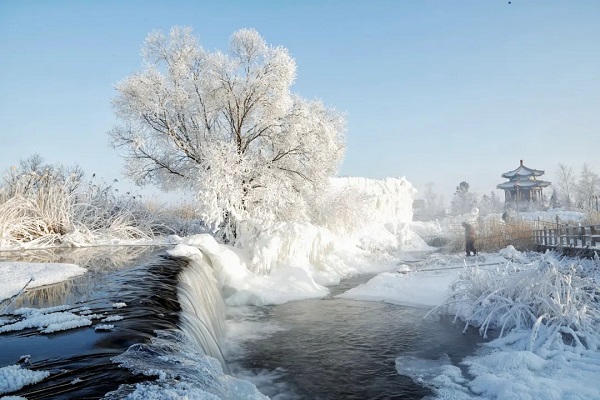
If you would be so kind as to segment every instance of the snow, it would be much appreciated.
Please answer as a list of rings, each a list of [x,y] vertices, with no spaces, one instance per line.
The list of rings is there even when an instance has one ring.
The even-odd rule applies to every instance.
[[[344,212],[350,205],[333,201],[326,206],[326,213],[317,217],[322,222],[321,226],[306,222],[289,222],[266,225],[253,220],[244,220],[240,226],[235,246],[219,244],[211,235],[205,234],[173,239],[179,242],[169,253],[173,256],[201,260],[211,265],[226,296],[226,303],[231,306],[279,304],[294,300],[323,297],[331,293],[327,287],[338,284],[340,280],[360,274],[373,273],[394,269],[393,258],[399,252],[410,250],[431,250],[418,235],[411,231],[409,225],[412,218],[412,200],[415,190],[405,178],[389,178],[382,180],[359,178],[338,178],[330,180],[329,195],[339,200],[338,194],[359,193],[359,205],[369,211],[369,218],[353,225],[355,215]]]
[[[342,279],[365,273],[393,269],[394,265],[370,258],[369,252],[361,248],[359,242],[346,239],[337,235],[325,228],[305,223],[282,223],[270,228],[259,230],[253,225],[253,235],[248,234],[240,239],[243,249],[253,249],[252,253],[238,248],[217,243],[211,235],[196,235],[184,239],[169,254],[193,259],[198,258],[208,262],[213,268],[226,296],[226,303],[231,306],[280,304],[288,301],[326,296],[330,292],[327,286],[336,285]]]
[[[150,399],[202,399],[267,400],[266,396],[262,395],[252,383],[225,374],[219,361],[200,352],[199,348],[193,343],[182,332],[166,331],[157,331],[157,337],[151,339],[150,344],[137,344],[132,346],[124,353],[112,359],[116,363],[121,367],[129,369],[135,374],[157,377],[156,381],[127,385],[121,385],[118,390],[107,394],[104,398],[108,400],[127,399],[133,400]]]
[[[99,324],[94,327],[96,331],[108,331],[114,329],[114,325],[110,324]]]
[[[46,378],[51,374],[47,371],[34,371],[22,368],[18,365],[11,365],[0,368],[0,394],[2,394],[16,391],[28,385],[34,384],[39,382]],[[8,397],[3,397],[4,399]]]
[[[62,311],[63,307],[52,307],[54,308],[40,309],[24,308],[16,310],[11,314],[24,317],[23,319],[0,326],[0,333],[23,330],[24,329],[37,328],[42,333],[51,333],[64,330],[72,329],[85,326],[90,326],[92,323],[90,316],[81,316],[69,311]]]
[[[434,307],[433,312],[456,314],[467,325],[478,327],[484,337],[489,329],[497,327],[496,333],[501,335],[488,342],[475,354],[455,364],[446,356],[433,360],[410,356],[401,356],[396,359],[396,367],[399,374],[411,377],[415,382],[432,388],[437,399],[562,399],[566,398],[589,399],[600,399],[600,332],[600,312],[598,308],[598,283],[600,279],[599,260],[580,260],[557,257],[552,253],[540,254],[519,252],[511,245],[496,253],[465,259],[460,256],[432,254],[421,262],[399,262],[395,272],[388,271],[379,274],[364,284],[348,290],[338,297],[367,301],[379,301],[419,307]]]
[[[416,382],[431,387],[438,399],[587,399],[591,400],[600,398],[600,385],[597,380],[600,375],[600,358],[597,353],[581,354],[577,355],[565,349],[553,357],[543,357],[531,351],[519,350],[512,345],[500,347],[491,351],[486,347],[475,355],[465,359],[460,363],[466,368],[468,375],[464,374],[459,367],[454,365],[445,356],[438,360],[428,360],[415,357],[405,356],[396,358],[396,367],[399,374],[411,377]],[[508,338],[519,343],[518,334],[513,334]]]
[[[599,260],[576,261],[547,254],[523,253],[510,246],[495,253],[465,259],[461,256],[433,253],[420,237],[443,233],[452,226],[478,217],[477,213],[431,222],[412,222],[412,185],[402,177],[379,181],[359,178],[332,179],[329,195],[333,200],[320,217],[320,225],[306,222],[283,222],[264,225],[254,220],[243,221],[235,245],[223,245],[207,234],[167,238],[175,246],[167,252],[172,256],[192,260],[191,267],[206,266],[211,269],[227,304],[242,313],[250,305],[269,305],[330,295],[330,287],[347,278],[361,274],[376,274],[371,280],[339,295],[343,298],[365,301],[379,301],[408,306],[432,309],[428,318],[437,313],[454,314],[464,325],[478,328],[484,337],[492,330],[494,339],[488,341],[473,355],[457,362],[444,355],[435,361],[410,355],[396,358],[397,372],[433,389],[436,398],[451,399],[575,398],[580,399],[600,399],[600,313],[598,306]],[[113,398],[143,399],[213,399],[225,394],[230,398],[263,398],[252,384],[226,375],[215,358],[186,352],[153,357],[151,362],[140,356],[144,348],[132,346],[117,362],[134,371],[159,377],[157,381],[137,384],[124,389]],[[72,309],[69,305],[43,309],[20,309],[0,319],[0,333],[33,328],[45,333],[92,325],[92,319],[101,319],[95,330],[111,330],[122,317],[93,314],[89,308]],[[16,296],[33,277],[28,287],[50,284],[84,273],[85,269],[69,264],[10,263],[0,263],[0,273],[7,282],[0,289],[0,299]],[[48,376],[14,366],[0,368],[0,387],[18,382],[33,383]],[[235,338],[266,338],[281,327],[244,325],[228,324]],[[582,221],[582,213],[553,210],[546,213],[519,213],[520,218],[536,220]],[[179,382],[174,379],[182,365],[195,372]],[[206,381],[215,382],[222,392],[212,392]],[[410,251],[428,252],[426,258],[411,256]],[[351,202],[338,201],[350,192],[355,194]],[[197,371],[203,371],[209,378],[199,383]],[[128,305],[118,301],[111,306],[119,309]],[[362,215],[360,222],[351,220]],[[239,346],[235,340],[228,345]]]
[[[337,297],[357,300],[374,301],[382,301],[397,304],[418,307],[434,307],[442,304],[449,295],[448,287],[458,276],[458,270],[442,273],[436,272],[424,272],[392,273],[386,272],[378,275],[366,283],[350,290]]]
[[[0,301],[16,296],[24,287],[33,288],[56,283],[84,274],[86,269],[74,264],[52,263],[38,263],[16,262],[0,262],[0,276],[2,276],[3,283],[0,287]]]
[[[123,320],[124,317],[119,315],[114,315],[105,318],[100,321],[103,322],[111,322]]]

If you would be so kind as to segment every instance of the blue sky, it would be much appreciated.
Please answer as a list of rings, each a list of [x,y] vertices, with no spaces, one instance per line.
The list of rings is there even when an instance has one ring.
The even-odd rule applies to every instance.
[[[107,131],[117,122],[110,105],[115,83],[141,68],[140,48],[147,34],[154,30],[168,31],[174,25],[192,26],[204,49],[225,51],[230,34],[240,28],[256,28],[269,44],[285,46],[297,62],[298,76],[292,90],[306,98],[316,98],[347,114],[347,153],[339,175],[378,178],[403,175],[421,191],[429,181],[448,201],[460,181],[469,181],[472,191],[489,194],[502,179],[499,175],[517,167],[520,159],[528,166],[547,171],[544,179],[553,180],[559,161],[579,170],[585,161],[600,174],[600,1],[582,1],[487,0],[253,1],[23,1],[9,0],[0,2],[0,171],[37,152],[50,162],[80,165],[89,177],[94,173],[109,181],[120,179],[122,187],[129,186],[120,175],[122,161],[108,145]]]

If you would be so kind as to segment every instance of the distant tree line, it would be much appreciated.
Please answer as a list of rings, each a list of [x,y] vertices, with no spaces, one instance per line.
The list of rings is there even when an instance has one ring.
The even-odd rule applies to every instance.
[[[600,176],[586,163],[583,164],[578,175],[571,166],[559,163],[557,168],[556,179],[553,186],[554,188],[550,201],[550,206],[554,207],[577,208],[588,210],[594,210],[598,211],[598,207],[600,200]]]
[[[583,164],[578,175],[572,167],[559,162],[556,175],[549,192],[545,193],[541,202],[536,205],[541,208],[576,208],[586,210],[600,211],[600,176],[587,163]],[[463,180],[456,188],[450,203],[449,210],[445,205],[443,196],[435,192],[433,182],[426,183],[419,209],[415,209],[415,219],[428,220],[442,217],[448,214],[459,215],[471,212],[475,207],[479,209],[479,215],[504,212],[504,203],[494,191],[480,196],[470,191],[470,184]]]
[[[502,212],[504,207],[504,203],[500,199],[498,195],[493,191],[488,194],[484,194],[480,196],[470,191],[470,186],[468,182],[463,181],[457,186],[451,201],[449,209],[447,208],[442,195],[438,195],[434,190],[434,184],[430,182],[426,184],[421,207],[415,210],[415,219],[422,220],[429,220],[439,218],[448,214],[455,215],[470,213],[474,208],[478,208],[481,215],[486,215],[491,213]]]

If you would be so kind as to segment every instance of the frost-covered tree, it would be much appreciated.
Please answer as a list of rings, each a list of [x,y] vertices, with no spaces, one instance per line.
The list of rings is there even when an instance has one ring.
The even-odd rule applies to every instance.
[[[556,208],[561,207],[561,204],[556,190],[553,190],[549,201],[550,203],[550,207],[552,208]]]
[[[483,194],[479,203],[480,214],[483,215],[487,215],[487,214],[500,212],[502,210],[503,206],[501,202],[496,193],[493,191],[488,195]]]
[[[27,197],[37,192],[44,187],[59,185],[69,194],[75,193],[79,187],[84,174],[82,170],[79,166],[65,167],[61,164],[50,164],[45,162],[42,156],[36,153],[26,158],[21,159],[18,166],[14,166],[3,173],[0,189],[4,198],[11,198],[17,195]]]
[[[469,212],[477,205],[475,195],[469,192],[470,186],[466,181],[462,181],[457,187],[451,205],[452,212],[456,215],[464,214]]]
[[[592,200],[594,195],[600,194],[600,177],[591,168],[587,163],[584,163],[576,185],[577,203],[579,207],[587,209],[593,208]]]
[[[443,216],[444,212],[443,200],[442,196],[435,192],[433,182],[429,182],[425,184],[425,189],[423,193],[423,207],[419,210],[415,210],[415,217],[424,220],[431,220]]]
[[[296,64],[285,48],[269,46],[255,30],[243,29],[232,34],[228,53],[206,51],[201,47],[189,28],[174,27],[168,36],[155,32],[148,36],[143,47],[145,68],[119,83],[113,105],[122,123],[109,133],[113,143],[124,155],[127,175],[140,185],[153,184],[165,189],[184,188],[197,190],[200,210],[207,222],[215,226],[235,226],[235,221],[250,218],[266,221],[296,219],[306,217],[306,204],[336,171],[344,153],[345,120],[341,114],[317,101],[309,101],[291,93],[290,88],[296,76]]]
[[[575,199],[575,189],[577,181],[576,175],[573,171],[572,167],[559,163],[556,178],[556,184],[558,188],[558,192],[560,203],[567,207],[571,207],[574,203]]]

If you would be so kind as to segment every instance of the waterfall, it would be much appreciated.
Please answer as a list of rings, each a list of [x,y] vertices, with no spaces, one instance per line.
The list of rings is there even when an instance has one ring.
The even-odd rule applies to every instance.
[[[224,333],[226,307],[217,281],[209,264],[200,258],[190,258],[187,265],[179,275],[178,291],[177,295],[181,307],[180,318],[180,329],[207,355],[213,357],[220,361],[224,371],[228,373],[220,346]]]

